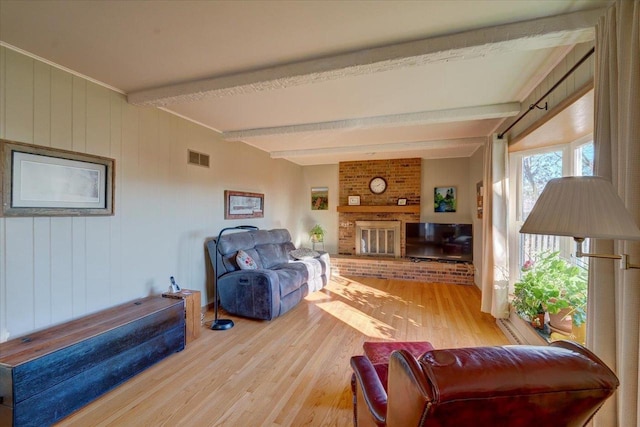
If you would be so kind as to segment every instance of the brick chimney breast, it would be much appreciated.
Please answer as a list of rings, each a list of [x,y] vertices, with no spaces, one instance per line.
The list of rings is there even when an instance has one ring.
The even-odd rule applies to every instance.
[[[398,199],[402,198],[407,199],[407,206],[420,206],[422,160],[418,158],[382,160],[341,162],[339,166],[339,205],[344,206],[348,205],[348,196],[360,196],[360,205],[370,207],[379,206],[397,206]],[[376,212],[374,208],[367,208],[367,212],[339,212],[339,236],[338,253],[346,255],[355,255],[356,251],[355,242],[355,221],[385,221],[392,220],[401,221],[401,255],[405,256],[405,230],[404,223],[409,222],[420,222],[420,215],[419,210],[412,212]],[[370,191],[369,186],[371,179],[378,176],[383,177],[387,182],[387,190],[381,194],[375,194]]]

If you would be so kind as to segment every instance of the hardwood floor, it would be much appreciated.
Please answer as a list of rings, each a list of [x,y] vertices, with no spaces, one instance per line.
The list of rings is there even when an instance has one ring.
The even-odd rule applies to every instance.
[[[352,412],[349,359],[352,355],[361,354],[363,341],[428,340],[437,348],[509,344],[491,316],[480,312],[480,291],[473,286],[432,284],[405,281],[364,278],[346,278],[338,276],[323,290],[310,295],[292,311],[270,322],[256,321],[230,316],[235,322],[235,327],[227,331],[208,330],[214,313],[207,313],[201,336],[184,350],[159,363],[60,422],[59,426],[340,426],[352,426]]]

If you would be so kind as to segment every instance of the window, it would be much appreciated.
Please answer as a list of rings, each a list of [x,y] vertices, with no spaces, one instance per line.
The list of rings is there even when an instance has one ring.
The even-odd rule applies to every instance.
[[[572,239],[567,237],[521,234],[519,230],[530,212],[547,182],[551,179],[566,176],[586,176],[593,175],[594,151],[592,136],[573,143],[533,150],[517,152],[510,155],[510,191],[511,195],[509,240],[510,250],[510,267],[511,283],[515,283],[520,278],[521,266],[544,251],[559,251],[562,257],[583,266],[588,267],[586,262],[572,258],[572,253],[576,250]],[[588,251],[588,241],[585,241],[583,251]]]
[[[592,176],[594,172],[594,148],[593,141],[589,141],[589,142],[578,145],[575,150],[575,155],[576,173],[573,175],[580,176]]]
[[[532,210],[535,203],[549,180],[563,176],[563,150],[558,150],[522,155],[519,164],[521,171],[519,175],[520,189],[517,200],[517,228],[519,229]],[[526,261],[531,259],[541,252],[548,250],[556,251],[560,249],[558,236],[531,235],[518,233],[519,245],[518,265],[523,265]]]
[[[537,327],[546,339],[554,339],[554,332],[564,339],[572,339],[582,343],[585,339],[586,299],[585,279],[589,263],[571,256],[576,246],[570,237],[521,234],[520,229],[549,180],[564,176],[578,176],[593,175],[594,149],[591,137],[572,143],[539,149],[512,153],[510,157],[510,186],[509,231],[510,271],[511,294],[515,296],[514,307],[519,314],[533,323],[538,318]],[[558,261],[554,256],[546,256],[547,252],[559,252],[561,258],[579,267],[579,269]],[[540,308],[550,309],[545,321],[540,320]],[[564,297],[559,297],[558,289],[562,289]],[[550,279],[540,281],[540,274]],[[588,252],[588,241],[585,241],[586,248]],[[526,265],[526,274],[522,271]],[[568,327],[565,319],[569,319]]]

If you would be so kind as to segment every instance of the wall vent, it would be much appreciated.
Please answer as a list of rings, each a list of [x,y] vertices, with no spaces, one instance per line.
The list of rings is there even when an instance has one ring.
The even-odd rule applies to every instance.
[[[206,167],[208,168],[210,163],[209,155],[197,152],[190,150],[188,150],[188,164],[191,164]]]

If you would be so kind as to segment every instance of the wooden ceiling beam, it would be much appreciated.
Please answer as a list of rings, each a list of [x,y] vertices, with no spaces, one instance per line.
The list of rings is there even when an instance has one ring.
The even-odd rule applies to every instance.
[[[593,40],[595,36],[595,25],[599,16],[603,14],[602,8],[479,29],[363,50],[332,56],[297,62],[261,69],[214,77],[135,92],[128,94],[128,101],[135,105],[165,106],[196,101],[213,97],[220,97],[260,91],[280,89],[352,76],[369,74],[435,63],[461,60],[508,52],[533,50],[580,43]]]
[[[409,126],[468,121],[512,117],[520,113],[521,109],[520,102],[469,107],[432,111],[428,111],[369,117],[314,123],[308,123],[293,125],[222,132],[223,138],[228,141],[245,140],[255,137],[285,135],[300,133],[329,131],[400,126]]]
[[[271,158],[288,158],[312,156],[357,153],[364,153],[375,154],[383,152],[397,152],[444,148],[455,148],[463,146],[480,146],[486,142],[486,138],[480,137],[474,137],[472,138],[464,138],[444,140],[406,142],[353,146],[306,149],[275,151],[271,152]]]

